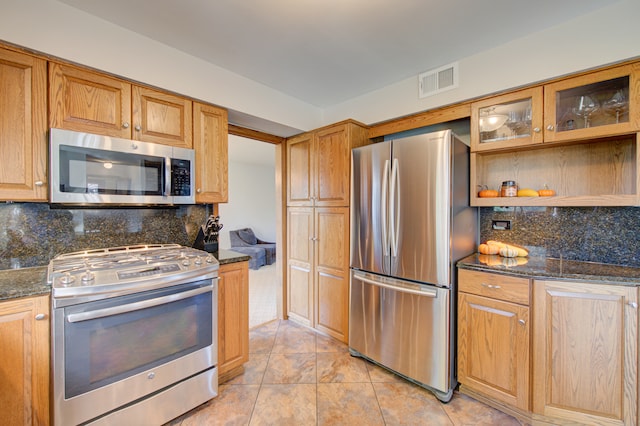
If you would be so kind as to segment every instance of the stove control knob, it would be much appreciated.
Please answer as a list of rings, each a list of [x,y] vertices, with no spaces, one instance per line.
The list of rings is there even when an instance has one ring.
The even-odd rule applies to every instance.
[[[75,277],[71,276],[71,274],[67,272],[66,274],[60,277],[60,283],[64,285],[65,287],[70,285],[75,281]]]
[[[190,262],[188,258],[184,258],[182,261],[182,265],[187,266],[191,265],[190,264]]]
[[[87,270],[83,275],[81,279],[83,283],[88,283],[94,280],[95,278],[95,276],[91,271]]]
[[[213,256],[207,256],[206,262],[209,263],[213,263],[214,261],[214,260]]]
[[[202,260],[200,256],[197,256],[194,261],[195,266],[196,265],[200,265],[202,264]]]

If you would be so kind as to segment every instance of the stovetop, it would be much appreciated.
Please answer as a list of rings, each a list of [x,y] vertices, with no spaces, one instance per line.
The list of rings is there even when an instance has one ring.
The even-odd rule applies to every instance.
[[[114,292],[120,293],[140,289],[165,287],[180,282],[194,281],[203,277],[216,277],[219,264],[216,258],[207,252],[175,244],[155,244],[117,247],[75,252],[60,255],[51,260],[48,267],[47,279],[52,288],[52,298],[85,296],[92,294]]]

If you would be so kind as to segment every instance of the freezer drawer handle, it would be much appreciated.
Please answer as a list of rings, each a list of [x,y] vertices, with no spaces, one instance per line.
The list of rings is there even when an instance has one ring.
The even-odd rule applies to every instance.
[[[147,308],[181,300],[201,294],[212,291],[214,285],[209,285],[203,287],[183,292],[157,298],[109,308],[100,309],[92,311],[70,314],[67,317],[67,321],[71,323],[85,321],[130,312]]]
[[[369,284],[384,288],[399,292],[411,294],[433,298],[437,298],[437,290],[414,290],[401,287],[395,286],[390,285],[375,281],[358,274],[354,274],[355,278]]]

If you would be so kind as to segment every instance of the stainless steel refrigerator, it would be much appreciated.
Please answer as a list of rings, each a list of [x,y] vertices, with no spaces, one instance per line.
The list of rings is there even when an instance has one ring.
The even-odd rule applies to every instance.
[[[469,207],[469,149],[450,129],[373,144],[352,150],[351,213],[351,253],[349,347],[352,355],[363,357],[389,369],[430,390],[442,401],[448,402],[457,383],[455,373],[455,321],[456,261],[474,252],[478,236],[477,223],[477,209]]]

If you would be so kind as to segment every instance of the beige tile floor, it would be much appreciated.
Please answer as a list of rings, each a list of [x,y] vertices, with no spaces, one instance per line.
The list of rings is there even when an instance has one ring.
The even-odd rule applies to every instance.
[[[516,419],[456,392],[448,404],[441,403],[429,392],[386,371],[362,359],[350,356],[346,345],[289,321],[275,320],[250,331],[250,357],[243,374],[219,387],[219,396],[171,422],[170,426],[216,425],[450,425],[521,425]]]

